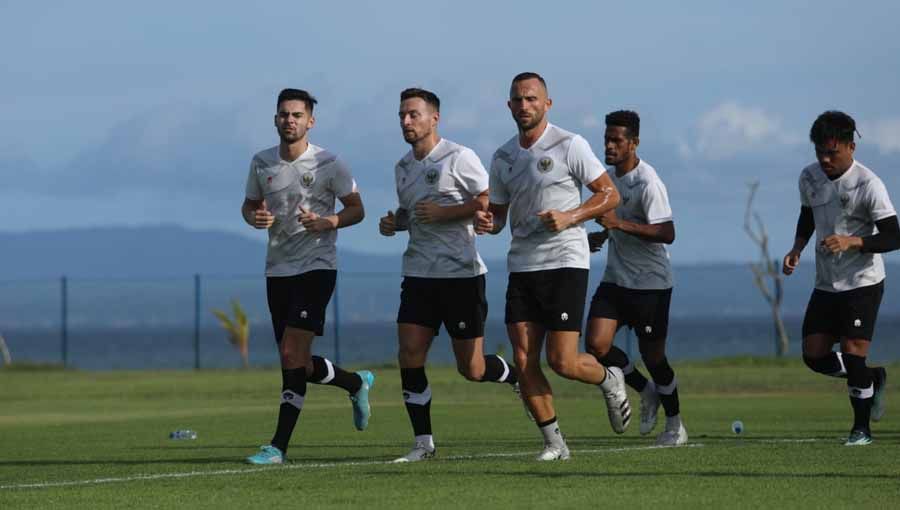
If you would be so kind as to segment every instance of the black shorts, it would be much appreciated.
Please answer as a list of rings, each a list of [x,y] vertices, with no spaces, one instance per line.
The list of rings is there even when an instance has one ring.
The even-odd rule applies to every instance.
[[[287,326],[313,332],[317,336],[323,335],[327,306],[334,290],[337,274],[335,270],[313,270],[299,275],[284,277],[266,277],[267,296],[276,342],[280,342]]]
[[[506,311],[505,322],[509,324],[519,322],[532,322],[541,324],[547,329],[553,331],[574,331],[581,332],[588,281],[588,269],[563,268],[529,272],[510,272],[506,296]]]
[[[802,334],[804,338],[813,334],[825,334],[840,338],[872,340],[876,321],[884,290],[884,281],[877,284],[842,292],[830,292],[814,289],[805,314],[802,327]]]
[[[653,340],[664,339],[667,335],[672,289],[633,289],[625,288],[609,282],[601,282],[592,299],[588,318],[604,318],[618,321],[618,327],[627,326],[633,330],[638,338],[646,340]]]
[[[436,278],[404,277],[401,287],[401,302],[396,323],[409,323],[433,329],[436,336],[443,322],[450,337],[456,339],[470,339],[484,336],[484,326],[487,315],[488,307],[485,292],[485,276],[481,275],[473,278]]]

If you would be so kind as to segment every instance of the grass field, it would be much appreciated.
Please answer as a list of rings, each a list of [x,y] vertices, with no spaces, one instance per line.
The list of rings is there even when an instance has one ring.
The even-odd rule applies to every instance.
[[[438,455],[433,461],[398,466],[387,463],[411,447],[411,433],[400,395],[398,370],[381,368],[372,394],[373,418],[366,433],[353,430],[349,403],[341,389],[311,385],[289,454],[292,464],[260,468],[245,465],[240,461],[272,437],[280,375],[272,370],[180,372],[89,372],[46,370],[0,370],[0,508],[245,508],[289,506],[295,508],[607,508],[628,503],[638,508],[759,507],[794,508],[893,507],[900,499],[900,417],[890,407],[884,420],[874,425],[874,445],[852,448],[840,445],[851,422],[844,381],[814,376],[797,361],[737,359],[675,365],[691,447],[652,449],[652,438],[638,436],[636,422],[623,437],[611,433],[602,401],[596,389],[552,377],[560,423],[574,455],[568,462],[538,463],[531,459],[541,448],[540,435],[506,385],[468,383],[447,367],[428,370],[434,395],[432,411]],[[200,434],[196,441],[169,441],[168,432],[189,427]],[[747,430],[740,437],[731,432],[730,423],[741,418]],[[888,369],[900,377],[900,365]]]

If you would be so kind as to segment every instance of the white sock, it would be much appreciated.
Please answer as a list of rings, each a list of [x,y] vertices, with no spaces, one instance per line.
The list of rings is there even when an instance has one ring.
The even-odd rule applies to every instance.
[[[416,445],[423,445],[430,451],[434,450],[435,448],[433,439],[433,435],[429,434],[424,434],[422,435],[415,435],[415,441]]]
[[[616,384],[617,380],[612,371],[608,369],[605,369],[606,376],[602,382],[598,385],[604,393],[609,393],[614,391]]]
[[[546,444],[551,444],[557,446],[561,446],[565,445],[565,442],[558,425],[558,420],[539,428],[540,429]]]

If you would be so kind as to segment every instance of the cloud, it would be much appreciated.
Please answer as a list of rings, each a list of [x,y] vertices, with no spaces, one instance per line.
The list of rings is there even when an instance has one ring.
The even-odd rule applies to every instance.
[[[866,143],[873,143],[882,155],[886,155],[896,152],[900,153],[900,118],[893,118],[880,120],[870,123],[862,123],[860,130],[863,136],[862,140]]]
[[[697,123],[694,142],[679,141],[679,152],[682,157],[698,157],[709,160],[720,160],[729,158],[742,153],[755,151],[773,144],[786,145],[799,143],[803,139],[784,128],[779,118],[759,108],[745,107],[733,102],[726,102],[701,115]]]

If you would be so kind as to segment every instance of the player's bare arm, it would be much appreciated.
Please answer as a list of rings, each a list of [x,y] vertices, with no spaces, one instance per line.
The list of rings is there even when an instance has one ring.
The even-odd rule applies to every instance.
[[[258,229],[268,229],[274,224],[275,218],[267,209],[266,204],[264,199],[256,200],[245,198],[241,208],[242,215],[246,223]]]
[[[643,224],[627,221],[618,217],[614,209],[595,220],[608,230],[618,230],[638,238],[645,241],[657,243],[672,244],[675,238],[675,232],[674,223],[670,221],[657,224]]]
[[[337,213],[333,215],[323,217],[300,206],[298,221],[303,224],[304,228],[310,232],[323,232],[342,228],[356,224],[362,221],[365,214],[361,198],[359,192],[355,192],[338,198],[344,207]]]
[[[506,223],[509,208],[509,204],[500,204],[490,203],[487,211],[476,210],[473,221],[476,234],[490,234],[495,235],[502,231]]]
[[[558,232],[588,220],[596,218],[615,208],[619,204],[620,198],[618,191],[606,172],[598,178],[587,185],[588,189],[593,192],[592,196],[578,207],[569,211],[546,210],[537,213],[546,228],[552,232]]]
[[[489,206],[488,201],[488,190],[482,193],[465,203],[451,206],[442,206],[434,202],[428,201],[421,201],[415,204],[415,214],[418,221],[422,223],[433,223],[448,222],[463,219],[471,218],[475,215],[476,211],[487,211]]]

